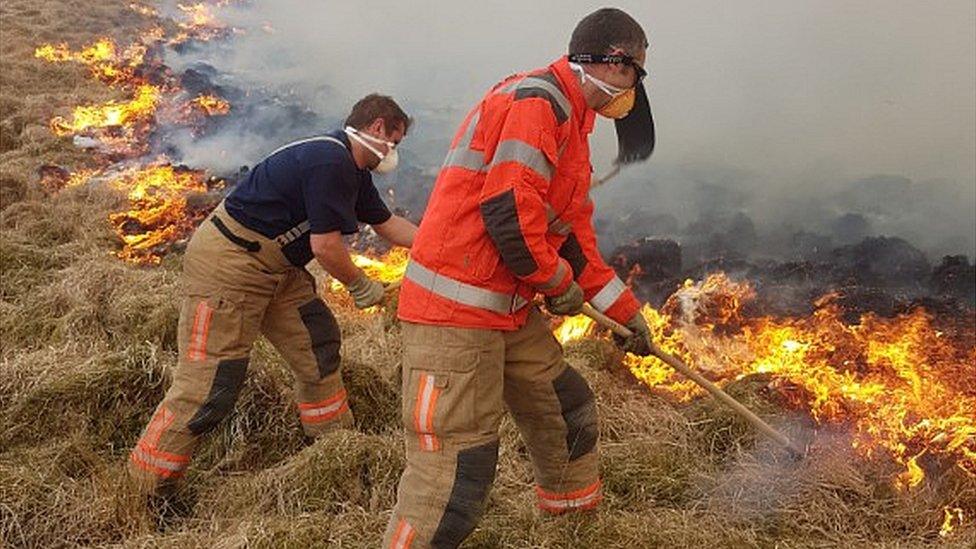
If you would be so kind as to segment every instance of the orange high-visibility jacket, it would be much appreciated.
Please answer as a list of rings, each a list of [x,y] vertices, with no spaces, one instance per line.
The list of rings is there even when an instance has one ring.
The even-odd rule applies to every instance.
[[[564,57],[545,68],[509,77],[495,86],[465,118],[451,144],[451,148],[440,171],[414,243],[400,295],[398,318],[422,324],[513,330],[525,324],[529,303],[537,293],[559,295],[575,278],[591,305],[622,323],[628,322],[640,307],[635,297],[600,256],[592,223],[593,204],[588,197],[592,172],[589,156],[588,136],[594,124],[595,112],[586,105],[577,76]]]

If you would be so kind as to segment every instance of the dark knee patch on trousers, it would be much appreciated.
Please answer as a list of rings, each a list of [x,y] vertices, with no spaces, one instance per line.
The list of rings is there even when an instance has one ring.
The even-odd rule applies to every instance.
[[[217,365],[216,372],[207,398],[201,407],[190,420],[187,426],[193,434],[200,435],[209,432],[219,424],[232,411],[244,382],[249,358],[222,360]]]
[[[595,446],[598,438],[598,429],[594,396],[585,379],[571,367],[567,367],[565,371],[552,382],[554,390],[560,403],[561,412],[567,427],[566,443],[570,462],[591,452]]]
[[[431,545],[436,548],[445,547],[456,548],[474,529],[481,517],[489,490],[494,480],[498,456],[499,444],[497,440],[483,445],[458,451],[455,479],[449,499],[437,528],[431,541]]]
[[[300,316],[309,334],[320,377],[323,378],[338,371],[340,362],[340,352],[341,338],[339,326],[333,314],[319,298],[299,307]]]

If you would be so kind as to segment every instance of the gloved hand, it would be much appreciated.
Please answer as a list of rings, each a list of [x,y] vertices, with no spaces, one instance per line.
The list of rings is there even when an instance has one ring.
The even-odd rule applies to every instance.
[[[583,291],[574,280],[563,293],[553,296],[546,296],[545,301],[547,310],[554,315],[562,315],[569,316],[579,314],[584,302],[584,298]]]
[[[383,284],[370,278],[363,273],[358,278],[346,286],[346,288],[352,297],[357,308],[364,309],[381,303],[385,297],[385,288]]]
[[[633,333],[628,339],[613,333],[613,338],[617,346],[626,352],[641,356],[648,356],[652,353],[649,344],[649,337],[650,331],[646,321],[639,310],[625,326]]]

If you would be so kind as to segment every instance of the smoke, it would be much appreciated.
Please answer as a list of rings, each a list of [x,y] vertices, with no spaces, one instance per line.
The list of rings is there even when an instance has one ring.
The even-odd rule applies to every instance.
[[[834,236],[838,244],[856,234],[904,236],[933,256],[944,253],[976,253],[976,6],[969,0],[922,3],[873,0],[851,3],[692,0],[688,2],[622,2],[618,4],[641,22],[649,33],[649,93],[658,126],[659,143],[655,156],[594,193],[601,216],[614,220],[637,208],[673,218],[679,232],[719,215],[744,214],[765,234],[803,229]],[[601,4],[588,2],[413,2],[408,5],[380,1],[349,2],[254,1],[251,5],[223,10],[221,19],[246,31],[228,42],[216,42],[167,59],[177,69],[202,61],[214,67],[222,84],[299,108],[309,116],[290,121],[250,117],[201,142],[183,141],[178,146],[184,156],[220,171],[258,161],[262,154],[291,139],[338,124],[356,99],[374,90],[395,96],[418,121],[404,145],[405,158],[429,178],[439,164],[454,130],[466,112],[491,84],[514,72],[541,66],[563,54],[574,23]],[[591,142],[597,174],[605,170],[616,152],[611,123],[600,122]]]

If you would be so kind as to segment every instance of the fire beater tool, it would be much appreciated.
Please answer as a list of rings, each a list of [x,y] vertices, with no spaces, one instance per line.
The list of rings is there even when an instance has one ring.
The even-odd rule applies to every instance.
[[[677,371],[697,384],[750,423],[757,429],[783,446],[790,454],[793,459],[798,460],[804,458],[805,452],[801,450],[787,437],[770,426],[749,409],[713,383],[679,359],[659,348],[648,335],[648,342],[652,355],[663,361]],[[622,337],[630,337],[634,334],[630,329],[600,312],[587,303],[583,307],[582,313],[609,330]]]
[[[787,437],[766,423],[753,412],[734,398],[679,359],[660,349],[649,336],[648,343],[652,354],[700,386],[745,419],[760,431],[783,446],[794,460],[802,459],[806,452],[802,451]],[[629,337],[633,335],[631,330],[595,309],[589,303],[585,303],[581,312],[604,327],[623,337]],[[401,281],[394,281],[386,285],[386,290],[389,296],[401,286]]]

